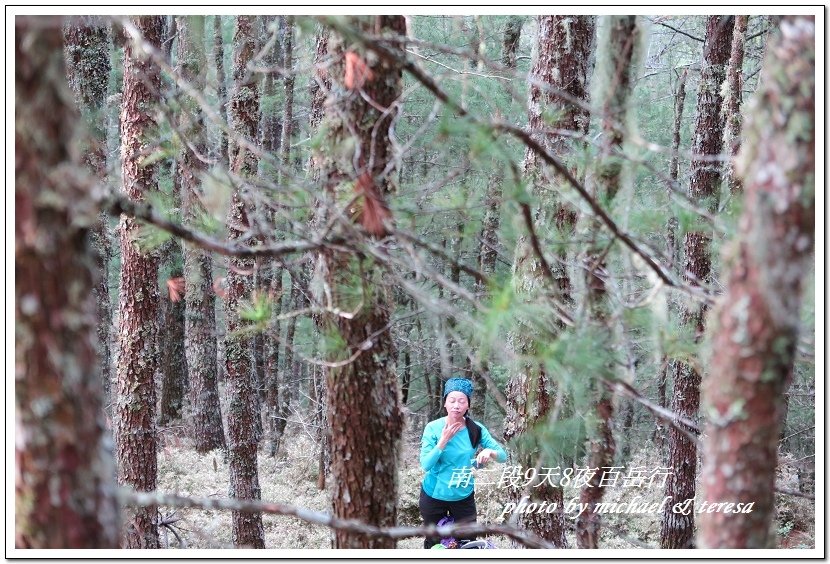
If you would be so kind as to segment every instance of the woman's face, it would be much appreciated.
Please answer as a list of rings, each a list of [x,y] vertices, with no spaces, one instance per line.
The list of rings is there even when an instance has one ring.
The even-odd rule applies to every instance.
[[[446,397],[444,406],[447,410],[449,416],[456,419],[461,419],[467,411],[469,407],[469,402],[467,396],[462,392],[458,391],[454,391],[449,393]]]

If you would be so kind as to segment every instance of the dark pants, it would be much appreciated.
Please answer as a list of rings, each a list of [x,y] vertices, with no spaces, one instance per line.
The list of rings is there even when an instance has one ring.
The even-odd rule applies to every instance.
[[[420,513],[426,525],[433,524],[437,524],[443,518],[449,515],[454,519],[455,523],[468,522],[476,523],[476,507],[473,492],[468,497],[458,501],[445,501],[436,499],[431,497],[424,491],[422,486],[420,494],[419,505]],[[429,548],[439,543],[441,539],[437,537],[426,537],[424,544],[424,548]],[[470,540],[474,540],[476,535],[464,535]]]

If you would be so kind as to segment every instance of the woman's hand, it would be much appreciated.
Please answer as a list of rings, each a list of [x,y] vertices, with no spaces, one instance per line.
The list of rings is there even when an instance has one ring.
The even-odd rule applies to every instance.
[[[443,450],[446,446],[446,445],[453,436],[465,426],[464,422],[453,423],[447,422],[442,430],[441,437],[438,443],[438,447]]]
[[[491,460],[496,459],[497,455],[496,450],[484,448],[476,457],[476,462],[479,467],[484,466],[487,462]]]

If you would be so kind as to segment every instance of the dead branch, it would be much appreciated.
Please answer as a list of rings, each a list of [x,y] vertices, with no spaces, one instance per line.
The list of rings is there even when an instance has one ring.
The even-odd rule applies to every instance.
[[[284,503],[226,498],[188,497],[160,492],[139,492],[126,488],[119,488],[117,496],[121,504],[134,507],[160,506],[273,514],[294,517],[308,523],[368,536],[398,539],[425,536],[438,536],[442,537],[491,534],[507,536],[529,548],[554,548],[553,544],[525,530],[506,525],[469,523],[455,523],[440,527],[433,525],[417,527],[394,526],[390,527],[381,527],[370,525],[354,519],[341,519],[326,513],[313,511]]]
[[[295,241],[272,245],[267,245],[256,247],[220,241],[188,228],[179,223],[171,221],[154,210],[150,204],[135,202],[118,195],[109,195],[108,199],[101,202],[102,210],[113,216],[124,214],[140,219],[201,248],[224,256],[247,257],[257,257],[266,256],[275,257],[311,251],[326,247],[346,252],[351,249],[344,246],[345,240],[338,238],[327,241],[316,240],[308,241]]]

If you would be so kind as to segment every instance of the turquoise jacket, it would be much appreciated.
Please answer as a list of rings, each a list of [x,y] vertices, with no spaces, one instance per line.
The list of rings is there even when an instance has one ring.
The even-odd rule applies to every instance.
[[[446,422],[446,416],[426,424],[421,443],[420,460],[421,466],[426,472],[423,482],[423,487],[426,494],[435,499],[446,501],[459,501],[469,496],[474,490],[474,480],[471,470],[476,467],[475,458],[476,450],[472,446],[468,430],[464,427],[452,437],[442,451],[437,445]],[[481,429],[480,447],[494,450],[497,454],[497,462],[506,462],[507,454],[483,425],[476,423]]]

